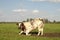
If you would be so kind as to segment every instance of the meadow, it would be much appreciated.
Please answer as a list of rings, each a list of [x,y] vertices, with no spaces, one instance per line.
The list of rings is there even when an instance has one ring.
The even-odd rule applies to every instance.
[[[20,30],[18,30],[18,28],[16,24],[14,23],[8,23],[4,24],[0,24],[0,40],[60,40],[60,24],[45,24],[44,31],[44,35],[42,36],[37,36],[36,31],[37,33],[37,30],[31,31],[34,33],[30,36],[27,36],[23,34],[22,35],[18,35],[18,34]]]

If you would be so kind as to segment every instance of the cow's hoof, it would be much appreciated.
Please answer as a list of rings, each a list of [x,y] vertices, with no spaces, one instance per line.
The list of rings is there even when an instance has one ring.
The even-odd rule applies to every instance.
[[[39,36],[41,35],[36,35]]]
[[[21,33],[18,34],[21,35]]]

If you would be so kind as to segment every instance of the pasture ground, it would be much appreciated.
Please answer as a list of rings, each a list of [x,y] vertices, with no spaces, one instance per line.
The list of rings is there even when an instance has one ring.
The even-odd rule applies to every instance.
[[[37,29],[32,31],[31,33],[32,35],[31,36],[27,36],[23,34],[22,35],[18,35],[18,32],[21,30],[18,30],[17,26],[14,22],[14,25],[13,23],[7,24],[9,23],[5,24],[0,24],[0,40],[60,40],[60,24],[45,24],[44,31],[44,35],[42,36],[37,36]]]

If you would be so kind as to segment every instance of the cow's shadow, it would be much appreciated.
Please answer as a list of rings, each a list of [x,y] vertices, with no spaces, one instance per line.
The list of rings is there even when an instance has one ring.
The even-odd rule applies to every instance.
[[[37,32],[30,32],[29,34],[33,35],[37,35],[39,33]],[[26,35],[26,33],[23,33],[21,34]]]
[[[40,37],[60,37],[60,33],[44,33],[44,35],[41,36],[40,34]],[[38,32],[30,32],[29,34],[31,34],[32,36],[36,36],[38,34]],[[22,33],[22,35],[27,35],[25,33]],[[41,34],[41,33],[40,33]]]
[[[38,34],[38,32],[30,32],[30,34],[34,34],[32,35],[37,34]]]

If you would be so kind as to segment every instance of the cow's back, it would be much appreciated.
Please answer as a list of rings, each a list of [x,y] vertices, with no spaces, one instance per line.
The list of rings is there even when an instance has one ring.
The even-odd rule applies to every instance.
[[[43,23],[44,22],[38,19],[34,19],[33,26],[43,28],[44,23],[43,25]]]
[[[32,27],[31,23],[29,22],[24,22],[25,28],[28,29]]]

